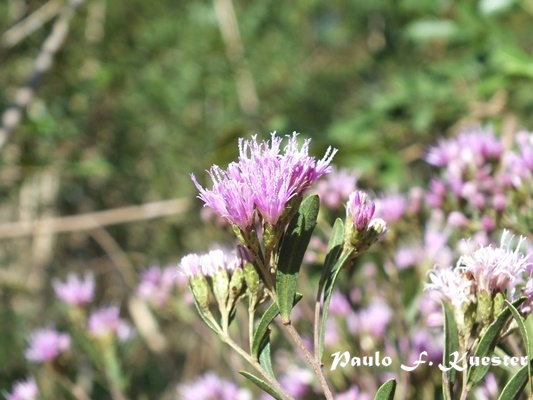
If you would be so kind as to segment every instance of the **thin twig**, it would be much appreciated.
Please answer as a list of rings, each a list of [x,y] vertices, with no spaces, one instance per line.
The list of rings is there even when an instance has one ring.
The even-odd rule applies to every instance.
[[[233,5],[232,0],[214,0],[214,6],[220,29],[223,40],[226,47],[226,53],[233,69],[239,102],[242,110],[247,114],[252,115],[256,114],[259,107],[259,101],[252,73],[248,67],[244,55],[244,48],[239,29],[236,14]]]
[[[29,36],[57,15],[60,11],[63,5],[61,1],[55,0],[50,0],[35,11],[30,15],[20,21],[5,32],[0,39],[0,46],[4,48],[10,48],[15,46],[25,38]]]
[[[302,339],[292,324],[290,322],[287,324],[283,324],[289,334],[306,359],[308,363],[312,368],[322,388],[327,400],[334,400],[332,392],[328,384],[323,372],[321,363],[317,362],[305,345]]]
[[[32,73],[23,86],[17,90],[11,105],[4,111],[0,120],[0,150],[4,147],[14,130],[21,121],[24,112],[33,99],[35,94],[36,88],[44,74],[51,68],[55,56],[63,44],[67,36],[69,28],[69,24],[76,11],[82,4],[84,0],[70,0],[60,14],[53,26],[51,32],[43,43],[34,63],[34,67]]]
[[[113,225],[180,214],[184,213],[190,210],[191,202],[189,199],[175,199],[170,200],[141,204],[143,205],[131,206],[101,211],[78,215],[55,218],[49,218],[33,221],[28,221],[8,223],[0,225],[0,239],[17,238],[35,235],[54,234],[65,232],[81,231],[95,229],[104,226]]]

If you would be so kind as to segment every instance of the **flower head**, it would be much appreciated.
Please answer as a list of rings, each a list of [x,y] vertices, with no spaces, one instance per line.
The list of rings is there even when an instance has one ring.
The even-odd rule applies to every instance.
[[[521,237],[519,243],[515,249],[511,251],[510,244],[512,238],[508,238],[509,232],[504,230],[501,240],[500,247],[493,247],[490,245],[480,248],[469,255],[465,255],[461,257],[458,264],[465,272],[472,276],[478,291],[486,291],[490,293],[500,292],[505,293],[507,289],[512,294],[516,285],[521,282],[522,276],[529,264],[528,258],[518,250],[526,238]]]
[[[28,360],[39,363],[51,361],[58,357],[59,355],[68,351],[70,347],[70,336],[66,333],[61,333],[49,328],[44,328],[31,333],[29,341],[29,347],[26,351],[25,355]]]
[[[5,395],[6,400],[36,400],[39,394],[39,390],[36,383],[35,379],[32,377],[30,377],[24,381],[20,381],[16,382],[13,386],[12,392]]]
[[[89,316],[88,325],[88,329],[90,334],[95,337],[106,337],[115,334],[119,340],[124,341],[131,337],[134,329],[124,320],[120,316],[120,311],[118,306],[110,306],[108,307],[104,307],[96,310]]]
[[[348,214],[351,218],[356,229],[359,232],[363,231],[367,228],[370,221],[374,213],[375,209],[375,204],[371,201],[366,193],[361,191],[356,191],[351,193],[348,200],[347,209]]]
[[[340,169],[332,168],[332,171],[325,178],[318,181],[316,189],[322,203],[333,209],[339,209],[348,199],[351,193],[356,190],[356,185],[359,174],[356,172],[346,169]]]
[[[239,389],[234,383],[219,377],[213,372],[208,372],[193,382],[180,384],[177,388],[180,399],[185,400],[251,400],[251,395],[249,391],[244,389]]]
[[[202,188],[198,183],[193,175],[190,176],[200,192],[200,198],[204,201],[205,205],[212,208],[219,214],[244,231],[250,228],[254,222],[256,208],[264,220],[272,226],[276,225],[288,202],[295,196],[302,195],[315,181],[330,170],[329,164],[336,151],[329,148],[322,160],[317,161],[312,157],[308,155],[309,139],[299,149],[296,132],[288,139],[289,143],[282,151],[281,146],[283,139],[272,133],[271,140],[259,143],[256,136],[252,136],[251,140],[239,139],[239,160],[230,164],[225,171],[215,165],[208,172],[213,182],[212,190]]]
[[[89,304],[92,300],[94,295],[94,276],[91,272],[85,274],[84,279],[81,279],[76,275],[72,273],[68,274],[66,282],[62,282],[58,280],[54,280],[52,284],[57,297],[67,304],[73,306]]]
[[[471,288],[473,283],[463,272],[460,268],[454,268],[450,267],[444,268],[435,267],[427,273],[431,283],[425,283],[425,290],[435,290],[439,292],[449,301],[459,309],[463,303],[468,303],[473,301],[472,292]]]
[[[137,293],[140,298],[148,300],[155,306],[159,307],[165,304],[169,298],[174,287],[177,282],[177,275],[175,269],[172,267],[168,267],[163,269],[158,266],[153,266],[140,273],[140,282],[137,288]]]

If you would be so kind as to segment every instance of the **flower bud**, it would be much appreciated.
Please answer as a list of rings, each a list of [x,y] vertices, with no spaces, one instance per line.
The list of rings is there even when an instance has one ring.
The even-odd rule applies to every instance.
[[[195,299],[202,310],[208,309],[209,303],[209,287],[203,275],[198,275],[190,278],[189,283],[191,291]]]
[[[259,291],[260,281],[260,277],[253,264],[249,263],[245,263],[243,266],[244,272],[244,279],[248,288],[253,295],[257,294]]]

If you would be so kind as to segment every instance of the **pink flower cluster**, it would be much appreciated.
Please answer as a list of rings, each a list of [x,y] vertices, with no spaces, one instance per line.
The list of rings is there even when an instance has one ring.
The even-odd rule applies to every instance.
[[[508,231],[504,231],[501,240],[500,246],[496,247],[490,245],[481,247],[471,253],[460,257],[455,267],[440,268],[434,267],[428,274],[430,282],[425,285],[425,290],[435,290],[439,292],[456,307],[460,308],[464,303],[474,302],[478,293],[486,292],[492,295],[501,293],[508,298],[512,299],[519,284],[524,284],[524,275],[530,263],[529,256],[522,253],[521,247],[526,238],[521,237],[515,249],[511,249],[511,239]]]
[[[329,165],[337,150],[329,148],[322,160],[316,161],[314,157],[308,155],[310,139],[305,140],[301,148],[298,147],[296,132],[288,138],[288,145],[281,151],[281,145],[283,139],[272,133],[271,140],[258,143],[256,135],[250,140],[239,139],[239,160],[230,164],[225,171],[215,164],[208,172],[213,182],[213,189],[205,189],[199,185],[195,177],[190,175],[200,193],[199,198],[203,200],[206,206],[210,207],[232,224],[244,231],[252,227],[255,220],[256,210],[263,220],[272,226],[276,225],[283,212],[287,203],[294,197],[302,194],[323,175],[329,171]]]
[[[437,208],[447,206],[456,211],[450,217],[450,222],[455,226],[465,226],[473,219],[480,224],[482,228],[489,232],[496,230],[495,216],[507,209],[509,205],[520,201],[516,194],[533,183],[533,134],[528,132],[520,132],[515,135],[515,148],[506,148],[502,139],[495,136],[493,130],[476,127],[460,132],[456,138],[441,140],[438,145],[430,148],[426,156],[426,162],[440,169],[439,174],[430,181],[427,199],[430,206]]]

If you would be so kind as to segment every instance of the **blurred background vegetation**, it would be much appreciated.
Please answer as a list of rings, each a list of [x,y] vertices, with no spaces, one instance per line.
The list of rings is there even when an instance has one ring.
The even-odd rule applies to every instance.
[[[258,133],[264,139],[272,130],[284,135],[296,131],[312,139],[312,153],[320,157],[329,144],[339,149],[335,164],[362,170],[361,186],[378,191],[394,191],[423,182],[428,169],[421,160],[427,145],[469,123],[492,124],[504,133],[520,128],[533,129],[533,0],[487,0],[455,2],[450,0],[302,1],[283,2],[230,0],[197,1],[91,0],[1,0],[0,5],[0,111],[5,129],[8,111],[18,104],[22,87],[35,89],[17,124],[3,132],[0,165],[0,223],[7,224],[68,216],[174,199],[188,199],[171,205],[170,216],[125,223],[84,228],[74,219],[59,233],[42,235],[42,224],[14,237],[21,225],[0,226],[0,390],[25,375],[24,349],[28,332],[56,318],[49,278],[90,268],[96,272],[100,302],[120,301],[134,288],[137,271],[155,262],[168,263],[191,251],[205,251],[211,241],[227,241],[232,237],[201,222],[196,191],[187,174],[193,172],[205,183],[205,169],[216,163],[224,166],[237,155],[237,139]],[[164,364],[138,350],[135,360],[128,360],[135,377],[134,363],[153,363],[152,372],[137,382],[156,393],[181,367],[184,355],[169,354]],[[52,64],[39,75],[38,56],[55,44]],[[69,26],[63,41],[55,42],[61,26]]]

